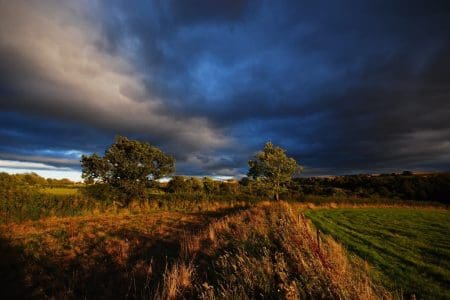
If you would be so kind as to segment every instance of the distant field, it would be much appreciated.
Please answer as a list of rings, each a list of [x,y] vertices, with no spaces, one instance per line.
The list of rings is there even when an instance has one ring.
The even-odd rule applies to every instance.
[[[45,188],[41,188],[40,190],[41,192],[46,194],[62,196],[67,195],[65,196],[73,195],[77,194],[79,191],[79,189],[75,187],[61,187],[53,188],[47,187]]]
[[[351,209],[320,209],[307,211],[306,215],[324,232],[330,234],[350,250],[366,260],[384,275],[380,276],[378,280],[388,287],[402,291],[406,295],[414,294],[420,298],[445,298],[450,299],[450,211],[434,209],[382,208],[353,208]]]

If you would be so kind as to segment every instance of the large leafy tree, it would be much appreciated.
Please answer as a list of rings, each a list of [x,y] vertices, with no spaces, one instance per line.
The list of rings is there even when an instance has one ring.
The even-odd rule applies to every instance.
[[[249,168],[248,176],[258,180],[258,181],[263,183],[265,187],[269,190],[274,198],[278,201],[279,199],[279,194],[286,188],[286,184],[296,175],[300,174],[302,170],[302,166],[299,166],[294,158],[288,157],[283,149],[274,145],[270,142],[266,142],[264,149],[256,154],[253,160],[249,160]]]
[[[117,136],[115,142],[105,152],[103,157],[96,154],[89,156],[83,155],[81,160],[82,176],[87,183],[96,184],[102,184],[107,186],[113,191],[116,198],[124,205],[128,205],[133,198],[142,199],[145,195],[145,189],[150,181],[158,179],[175,171],[175,162],[174,158],[164,153],[159,149],[147,143],[134,140],[130,140],[125,137]]]

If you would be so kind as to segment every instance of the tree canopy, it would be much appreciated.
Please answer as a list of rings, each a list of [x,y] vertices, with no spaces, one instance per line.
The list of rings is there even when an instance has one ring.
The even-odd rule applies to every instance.
[[[301,171],[302,167],[298,165],[295,159],[288,157],[283,149],[277,146],[274,146],[271,142],[267,142],[264,147],[264,149],[256,154],[254,160],[249,160],[249,168],[248,176],[262,181],[265,186],[269,189],[273,197],[277,200],[279,200],[279,195],[285,188],[287,183],[292,179],[294,175],[298,175]]]
[[[147,143],[135,140],[130,140],[125,137],[117,136],[115,142],[105,152],[103,158],[95,153],[90,156],[83,155],[81,160],[82,172],[82,176],[87,183],[98,184],[105,184],[110,187],[117,199],[124,205],[128,205],[133,198],[141,199],[144,195],[146,186],[150,181],[158,179],[175,171],[175,159],[171,156],[167,155],[157,148]]]

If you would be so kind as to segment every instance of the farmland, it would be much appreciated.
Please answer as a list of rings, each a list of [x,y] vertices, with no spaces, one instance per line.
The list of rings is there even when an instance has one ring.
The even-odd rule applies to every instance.
[[[450,212],[446,210],[405,208],[342,208],[340,209],[323,209],[309,210],[306,214],[323,232],[331,235],[352,252],[367,261],[378,270],[377,281],[393,290],[399,290],[405,295],[415,295],[421,298],[450,298]]]
[[[444,1],[159,1],[110,1],[0,0],[0,299],[144,299],[161,300],[206,299],[419,300],[450,299],[450,0]]]
[[[143,198],[131,200],[127,205],[121,205],[119,195],[101,185],[72,184],[62,181],[46,181],[36,175],[4,175],[0,185],[0,271],[0,298],[132,298],[137,299],[222,298],[260,298],[409,299],[413,294],[422,299],[449,298],[449,239],[450,217],[447,204],[391,198],[349,196],[345,194],[330,196],[319,194],[300,195],[295,185],[280,195],[287,201],[267,201],[270,194],[258,189],[259,181],[221,182],[208,179],[174,177],[168,184],[145,186]],[[318,227],[324,234],[316,235]]]
[[[288,204],[263,202],[251,208],[244,209],[237,207],[192,213],[170,212],[155,212],[104,214],[96,216],[56,217],[1,226],[1,248],[0,271],[3,279],[1,289],[3,296],[15,298],[151,298],[164,299],[187,298],[299,298],[332,298],[373,299],[391,296],[388,291],[371,283],[366,266],[353,260],[349,260],[345,250],[331,239],[324,239],[320,248],[315,238],[314,231],[307,219],[299,219]]]
[[[3,295],[15,298],[31,297],[82,298],[178,298],[257,298],[262,295],[269,298],[323,297],[348,299],[409,298],[413,294],[421,298],[449,298],[450,244],[448,233],[450,226],[450,214],[448,210],[434,207],[390,207],[371,204],[372,208],[326,208],[309,204],[261,202],[252,204],[224,203],[206,201],[188,209],[133,203],[130,207],[90,211],[74,216],[67,215],[44,217],[34,221],[27,220],[0,225],[0,274],[3,279],[1,289]],[[320,228],[324,234],[317,241],[316,228]]]

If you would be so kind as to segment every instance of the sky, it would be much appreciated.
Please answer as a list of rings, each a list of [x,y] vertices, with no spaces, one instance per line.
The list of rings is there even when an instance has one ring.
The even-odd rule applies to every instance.
[[[305,175],[319,175],[392,172],[404,170],[439,171],[450,170],[450,1],[234,1],[224,0],[96,1],[16,0],[0,2],[0,170],[12,173],[32,171],[47,177],[80,179],[80,155],[97,153],[102,155],[117,134],[149,142],[176,158],[177,175],[241,176],[248,172],[247,162],[269,140],[283,148],[305,168]]]

